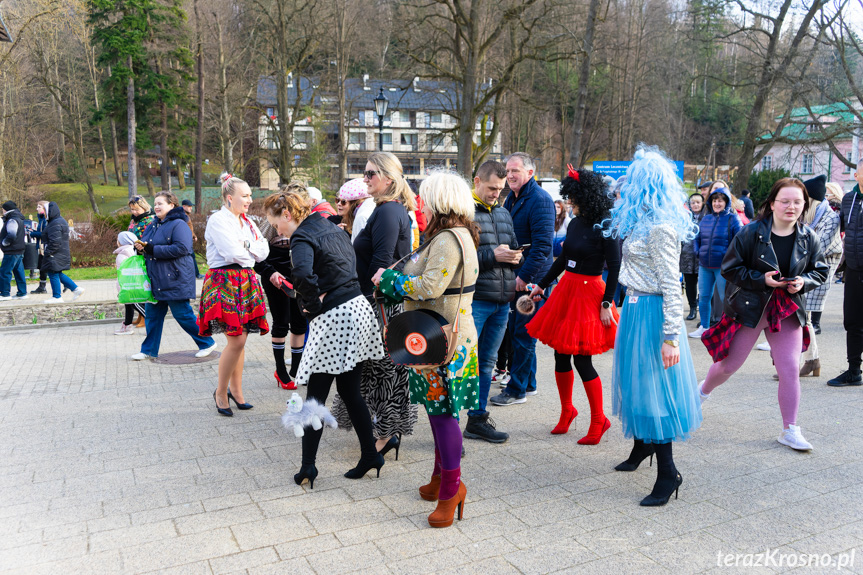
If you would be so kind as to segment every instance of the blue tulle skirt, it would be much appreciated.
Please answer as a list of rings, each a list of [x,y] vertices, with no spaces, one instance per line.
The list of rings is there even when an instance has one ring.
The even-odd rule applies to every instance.
[[[612,386],[613,414],[619,417],[625,437],[639,439],[647,443],[663,443],[686,440],[694,430],[701,426],[702,419],[701,404],[698,396],[697,381],[685,329],[681,326],[680,339],[680,362],[666,370],[662,364],[661,348],[664,341],[662,295],[627,296],[621,311],[613,361]]]

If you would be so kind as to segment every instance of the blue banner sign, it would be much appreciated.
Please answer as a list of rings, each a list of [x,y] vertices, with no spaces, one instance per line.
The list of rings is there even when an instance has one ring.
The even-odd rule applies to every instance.
[[[592,169],[593,171],[602,173],[611,177],[616,178],[626,174],[626,171],[632,162],[630,161],[594,161]],[[677,161],[673,162],[677,169],[678,177],[683,181],[684,173],[684,161]]]

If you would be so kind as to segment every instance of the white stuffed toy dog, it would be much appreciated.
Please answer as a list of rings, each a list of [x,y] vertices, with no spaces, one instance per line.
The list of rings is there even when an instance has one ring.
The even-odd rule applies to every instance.
[[[314,399],[308,399],[305,401],[298,393],[294,392],[287,404],[287,411],[282,417],[282,421],[286,429],[292,428],[296,437],[303,437],[305,426],[310,426],[315,430],[321,430],[324,424],[332,428],[337,428],[338,425],[336,420],[325,406],[320,404]]]

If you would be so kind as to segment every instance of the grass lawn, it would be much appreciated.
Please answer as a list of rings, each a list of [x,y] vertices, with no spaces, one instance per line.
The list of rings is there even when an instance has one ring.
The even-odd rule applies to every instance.
[[[67,220],[71,218],[77,222],[90,220],[91,208],[85,185],[78,183],[64,183],[60,184],[46,184],[38,186],[38,190],[41,194],[40,200],[55,201],[60,207],[61,213]],[[106,214],[127,206],[128,188],[124,186],[109,185],[105,186],[96,184],[94,190],[99,208],[102,213]],[[22,206],[22,214],[36,216],[35,201],[34,204]]]
[[[116,279],[117,273],[114,266],[86,267],[76,268],[73,264],[73,268],[65,273],[72,279],[76,281],[83,280],[97,280]],[[208,269],[206,262],[200,255],[197,255],[199,270],[204,275]]]

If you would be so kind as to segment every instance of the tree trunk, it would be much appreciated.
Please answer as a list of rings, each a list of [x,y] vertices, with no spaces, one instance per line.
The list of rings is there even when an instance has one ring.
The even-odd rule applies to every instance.
[[[596,24],[599,0],[590,0],[588,11],[582,56],[578,79],[578,90],[575,108],[575,115],[572,128],[572,139],[569,161],[577,170],[582,164],[582,142],[586,112],[586,105],[591,61],[593,49],[593,40]]]
[[[201,211],[202,191],[202,183],[201,179],[203,160],[204,118],[204,86],[203,57],[203,49],[201,27],[198,5],[198,0],[194,0],[194,5],[196,37],[196,60],[198,80],[197,89],[198,89],[197,132],[195,151],[195,162],[194,169],[195,181],[194,194],[195,210]],[[178,172],[182,175],[182,169]]]
[[[140,167],[143,171],[144,177],[148,190],[148,194],[150,198],[155,198],[155,186],[150,167],[148,165],[144,165]]]
[[[162,159],[160,172],[161,182],[161,187],[162,191],[171,191],[170,156],[168,148],[168,118],[167,107],[165,103],[161,103],[160,106],[161,117],[160,144]]]
[[[123,186],[122,169],[122,164],[120,161],[117,137],[116,122],[114,117],[110,116],[109,120],[110,126],[110,132],[115,175],[117,180],[117,186]],[[108,68],[108,75],[109,77],[113,74],[110,66]]]
[[[58,141],[59,150],[58,151],[58,160],[60,164],[65,164],[65,149],[66,145],[65,136],[65,130],[62,105],[55,95],[54,100],[56,117],[59,124]],[[54,63],[55,85],[59,90],[60,84],[58,56]]]
[[[127,154],[128,174],[128,187],[129,199],[138,194],[137,183],[137,164],[136,141],[135,93],[135,89],[132,59],[129,55],[128,60],[129,76],[127,84],[127,108],[128,130],[128,150]]]
[[[219,90],[221,101],[220,128],[219,133],[220,143],[222,150],[222,160],[224,171],[228,173],[232,173],[233,167],[233,143],[231,139],[231,116],[228,98],[227,75],[227,67],[224,49],[224,43],[222,25],[219,19],[216,24],[218,43],[218,68]]]

